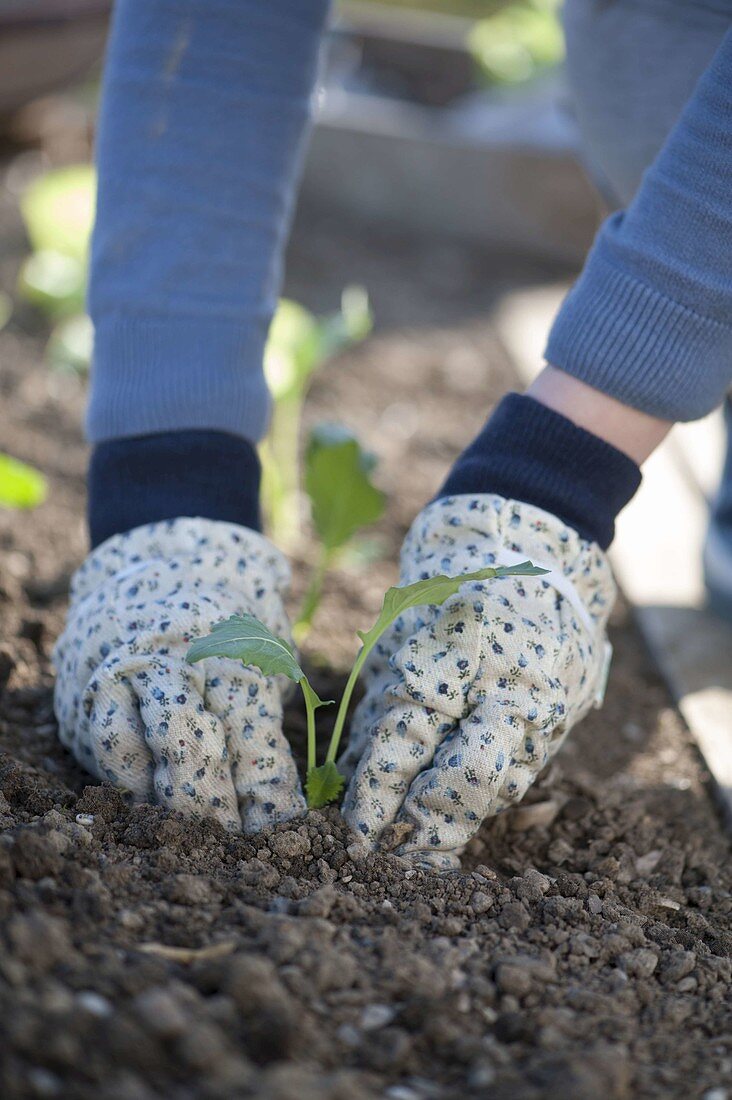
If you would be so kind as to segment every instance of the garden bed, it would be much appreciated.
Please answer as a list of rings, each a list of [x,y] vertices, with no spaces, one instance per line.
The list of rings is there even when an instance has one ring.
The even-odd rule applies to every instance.
[[[538,71],[532,78],[516,84],[486,84],[467,42],[470,19],[355,2],[344,5],[328,46],[323,93],[318,97],[317,119],[301,189],[311,203],[329,212],[336,210],[378,226],[389,225],[490,247],[504,247],[561,262],[577,263],[589,247],[598,222],[597,198],[578,161],[578,136],[560,66]]]
[[[436,1100],[457,1096],[511,1100],[722,1097],[732,1081],[729,999],[732,947],[730,846],[708,793],[707,777],[622,605],[612,620],[616,657],[605,709],[584,722],[523,805],[484,827],[465,855],[463,873],[440,876],[415,870],[389,854],[362,860],[334,809],[254,838],[228,836],[213,824],[193,824],[153,807],[129,808],[115,790],[92,786],[56,740],[49,650],[62,625],[69,574],[83,556],[84,449],[79,431],[84,385],[72,376],[50,375],[42,363],[43,331],[23,312],[0,336],[1,448],[40,466],[51,480],[50,500],[33,514],[0,514],[0,1017],[0,1094],[4,1099],[53,1097],[112,1100],[254,1097],[275,1100]],[[298,226],[291,251],[288,292],[318,312],[333,307],[344,282],[362,282],[372,292],[376,335],[329,367],[314,386],[308,417],[344,419],[381,458],[378,479],[391,502],[380,530],[386,557],[363,572],[340,571],[329,580],[317,632],[328,644],[309,656],[315,687],[326,696],[352,659],[354,630],[373,621],[405,528],[437,487],[450,461],[513,379],[488,320],[492,297],[509,285],[542,277],[502,258],[375,233],[362,235],[329,219]],[[5,193],[0,210],[0,280],[11,291],[24,245],[14,203]],[[295,700],[286,726],[302,756],[304,723]],[[295,565],[295,592],[303,591],[308,545]]]

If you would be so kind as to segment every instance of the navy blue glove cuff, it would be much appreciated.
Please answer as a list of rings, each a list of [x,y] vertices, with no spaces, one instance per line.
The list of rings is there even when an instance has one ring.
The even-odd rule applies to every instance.
[[[613,542],[615,518],[633,496],[641,483],[641,470],[628,456],[560,414],[527,396],[508,394],[499,404],[475,440],[458,459],[436,499],[452,495],[492,493],[533,505],[555,515],[585,538],[605,549]]]
[[[246,440],[223,432],[206,430],[185,430],[107,441],[97,445],[92,452],[88,482],[88,519],[91,542],[93,549],[110,537],[149,523],[185,516],[230,522],[261,531],[259,500],[261,467],[255,447]]]

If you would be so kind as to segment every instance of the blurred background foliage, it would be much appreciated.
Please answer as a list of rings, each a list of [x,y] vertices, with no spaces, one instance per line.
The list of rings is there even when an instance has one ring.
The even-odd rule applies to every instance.
[[[430,12],[472,19],[480,19],[495,12],[505,5],[501,0],[367,0],[368,3],[383,7],[402,9],[414,12]],[[348,0],[345,0],[344,7],[348,7]]]
[[[486,80],[491,83],[504,84],[515,84],[532,79],[543,71],[559,64],[564,59],[564,41],[559,16],[559,0],[525,0],[525,2],[506,4],[494,13],[476,22],[468,36],[468,45]]]

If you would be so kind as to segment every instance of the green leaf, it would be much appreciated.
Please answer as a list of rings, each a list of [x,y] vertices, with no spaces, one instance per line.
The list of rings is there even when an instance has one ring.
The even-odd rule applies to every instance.
[[[385,496],[370,482],[369,473],[373,466],[371,457],[364,452],[353,435],[339,426],[322,425],[311,432],[305,459],[305,487],[311,502],[312,516],[317,535],[327,551],[332,552],[344,546],[358,530],[378,520],[385,509]]]
[[[368,633],[359,632],[359,636],[365,644],[374,637],[378,637],[400,614],[413,607],[442,604],[468,582],[515,576],[538,576],[550,572],[527,561],[514,566],[488,567],[466,574],[454,576],[439,575],[415,582],[409,585],[391,587],[385,595],[381,612],[377,621]]]
[[[0,453],[0,507],[19,509],[31,509],[42,503],[47,496],[47,484],[43,475],[32,467],[8,456]]]
[[[265,375],[270,389],[276,401],[292,399],[301,400],[305,393],[312,375],[325,361],[346,347],[363,339],[371,330],[372,320],[367,293],[362,287],[354,286],[343,290],[340,312],[319,319],[301,305],[288,299],[280,299],[269,331],[264,360]]]
[[[32,253],[22,265],[18,281],[18,291],[23,298],[52,317],[57,317],[83,310],[87,275],[85,264],[79,259],[57,251],[43,250]]]
[[[301,396],[309,378],[320,362],[320,348],[321,340],[318,323],[314,315],[297,303],[281,298],[270,327],[264,357],[264,368],[267,381],[274,398],[278,401]]]
[[[7,323],[10,319],[12,314],[13,308],[12,300],[8,295],[1,291],[0,292],[0,329],[4,328]]]
[[[388,556],[390,545],[387,537],[379,534],[357,536],[339,553],[338,560],[339,567],[346,570],[350,569],[362,571],[374,563],[384,560]]]
[[[335,700],[324,700],[319,697],[308,681],[307,677],[303,676],[299,682],[306,700],[306,705],[312,708],[313,711],[321,707],[334,705]]]
[[[363,340],[371,331],[373,322],[367,291],[361,286],[351,286],[343,289],[340,312],[324,318],[319,323],[320,346],[319,351],[320,360],[324,361],[348,347]]]
[[[29,238],[35,251],[48,250],[60,253],[83,262],[86,257],[93,223],[96,198],[96,175],[92,166],[84,164],[52,170],[32,182],[22,197],[21,210]]]
[[[49,339],[46,350],[47,359],[52,368],[85,375],[90,368],[93,346],[93,324],[86,314],[78,314],[59,322],[54,328]]]
[[[232,617],[216,624],[208,635],[193,642],[186,656],[188,662],[193,663],[209,657],[227,657],[240,660],[245,664],[257,667],[266,675],[282,674],[297,682],[304,680],[304,674],[288,642],[269,631],[266,626],[253,616],[245,614]]]
[[[336,764],[331,760],[322,765],[309,769],[306,780],[306,793],[308,807],[312,809],[320,808],[337,799],[342,791],[345,780],[338,770]]]
[[[554,0],[525,0],[521,3],[509,4],[474,24],[468,35],[468,46],[477,64],[491,83],[514,84],[528,80],[549,67],[558,64],[564,57],[564,40],[558,13],[558,3]]]
[[[364,287],[357,285],[353,285],[345,288],[342,294],[341,303],[341,314],[348,337],[351,342],[361,342],[371,332],[373,325],[373,317],[370,306],[368,294]]]

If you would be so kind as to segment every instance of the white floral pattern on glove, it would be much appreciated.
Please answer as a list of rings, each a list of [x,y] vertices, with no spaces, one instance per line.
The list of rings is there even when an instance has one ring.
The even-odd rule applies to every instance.
[[[553,587],[551,575],[468,583],[442,606],[412,609],[396,621],[375,648],[366,665],[366,693],[353,718],[351,740],[341,764],[353,773],[343,809],[351,827],[375,847],[384,828],[397,822],[408,836],[397,851],[429,866],[455,867],[462,849],[484,819],[519,801],[572,727],[590,709],[605,669],[605,625],[615,597],[615,587],[605,553],[554,517],[537,508],[494,495],[460,496],[435,501],[418,516],[405,541],[401,557],[401,585],[438,574],[458,575],[495,564],[508,552],[557,569],[571,584],[589,615],[579,616],[569,600]]]
[[[282,699],[286,683],[226,659],[212,659],[192,667],[184,660],[190,642],[230,615],[250,612],[280,636],[291,636],[282,600],[290,579],[285,558],[262,535],[236,525],[197,518],[182,518],[149,525],[112,537],[94,551],[73,577],[69,618],[53,654],[57,670],[55,705],[61,740],[92,775],[130,790],[137,800],[156,801],[169,808],[216,818],[229,829],[252,831],[305,812],[295,763],[282,731]]]

